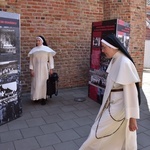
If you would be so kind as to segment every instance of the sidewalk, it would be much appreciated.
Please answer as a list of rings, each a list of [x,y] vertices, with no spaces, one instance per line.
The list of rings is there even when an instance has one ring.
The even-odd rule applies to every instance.
[[[22,97],[23,113],[21,117],[6,124],[0,126],[0,150],[78,150],[81,144],[84,142],[88,135],[91,127],[99,109],[100,105],[89,98],[88,97],[88,91],[87,87],[82,87],[78,88],[63,89],[59,90],[58,96],[54,96],[48,100],[47,104],[43,106],[42,105],[33,103],[30,101],[29,94],[27,94]],[[142,95],[141,114],[141,118],[138,122],[139,126],[138,135],[138,150],[150,150],[150,113],[148,107],[147,100],[150,101],[150,72],[144,71],[143,87],[141,91]],[[74,101],[74,99],[79,97],[87,99],[85,101],[81,102]]]
[[[139,129],[138,132],[138,150],[150,150],[150,110],[149,112],[150,108],[150,70],[144,70],[143,72],[143,76],[142,93],[142,102],[140,108],[141,110],[140,115],[141,113],[141,118],[138,122]]]

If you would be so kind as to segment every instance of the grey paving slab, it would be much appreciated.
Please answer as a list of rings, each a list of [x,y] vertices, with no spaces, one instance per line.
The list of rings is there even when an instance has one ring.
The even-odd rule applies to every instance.
[[[16,130],[12,131],[7,131],[0,134],[1,143],[2,142],[8,142],[20,139],[24,138],[23,137],[19,130]]]
[[[1,125],[0,128],[0,132],[4,132],[10,130],[8,128],[8,124],[3,124],[5,125]]]
[[[87,110],[83,109],[85,110],[81,110],[75,111],[73,112],[79,117],[83,117],[91,115],[91,113]]]
[[[73,120],[76,122],[81,126],[88,125],[94,122],[93,121],[93,120],[87,117],[83,117],[79,118]]]
[[[89,118],[94,122],[97,114],[93,115],[88,116],[88,118]],[[92,122],[92,124],[93,124],[93,123]]]
[[[137,133],[142,133],[147,132],[147,128],[146,128],[142,126],[138,123],[138,129]]]
[[[32,119],[33,118],[30,112],[23,112],[22,116],[16,119],[19,120],[23,120]],[[23,109],[24,109],[24,108],[23,107]]]
[[[148,131],[142,132],[148,135],[149,137],[150,135],[150,130],[146,130]]]
[[[44,147],[53,145],[59,143],[61,143],[61,140],[54,134],[45,134],[47,135],[37,136],[36,138],[41,147]]]
[[[43,132],[40,127],[30,127],[32,128],[28,128],[22,129],[20,130],[24,138],[26,138],[38,136],[43,134]]]
[[[55,115],[56,113],[56,115],[60,113],[60,114],[64,112],[62,111],[60,105],[59,107],[45,108],[46,112],[50,115]]]
[[[57,150],[52,147],[54,146],[47,146],[45,147],[44,147],[36,149],[37,150]]]
[[[141,150],[150,150],[150,146],[147,146],[149,147],[141,148]]]
[[[64,112],[69,112],[77,110],[74,106],[70,105],[66,106],[65,106],[60,109]],[[68,106],[69,106],[69,107],[68,108]]]
[[[139,143],[138,146],[138,148],[136,149],[141,150],[143,149],[143,145],[142,147]]]
[[[56,115],[52,115],[43,117],[44,121],[49,124],[49,123],[53,123],[58,122],[63,120],[59,115],[55,114]]]
[[[38,126],[45,124],[46,124],[46,123],[43,118],[32,118],[34,119],[30,119],[26,120],[27,123],[29,127]]]
[[[71,120],[68,120],[64,121],[58,122],[58,125],[64,130],[65,130],[77,127],[79,126],[75,121]]]
[[[8,143],[4,143],[0,144],[0,150],[16,150],[13,144],[13,142],[6,142]]]
[[[44,133],[45,134],[52,133],[60,131],[62,131],[61,127],[59,126],[57,125],[59,124],[53,123],[52,124],[48,124],[40,126],[40,127]]]
[[[62,142],[66,142],[69,141],[80,138],[80,136],[72,129],[68,130],[67,130],[59,132],[56,133],[59,138],[60,138]]]
[[[41,147],[39,145],[35,138],[28,138],[26,139],[25,139],[14,141],[14,143],[16,150],[36,150],[36,149]]]
[[[66,113],[62,113],[58,115],[64,120],[68,120],[78,118],[77,115],[76,115],[72,112],[67,113],[69,112],[64,112]]]
[[[84,142],[87,138],[87,137],[88,136],[84,137],[74,140],[75,143],[80,147]],[[77,148],[77,150],[78,150],[78,149]]]
[[[77,104],[74,100],[73,95],[72,98],[65,99],[62,101],[61,102],[64,106],[67,105],[71,105],[75,106]]]
[[[100,108],[100,107],[99,103],[96,107],[91,107],[87,109],[87,111],[94,115],[95,115],[96,118],[96,114],[97,115]]]
[[[143,147],[149,147],[150,145],[150,140],[149,136],[143,133],[139,133],[141,134],[138,134],[138,144],[139,144]]]
[[[27,128],[28,126],[25,120],[21,120],[15,119],[17,120],[14,120],[8,123],[8,126],[9,130],[14,130],[18,129]]]
[[[31,102],[29,93],[27,93],[22,96],[22,100],[23,112],[22,116],[4,125],[0,126],[0,150],[78,150],[81,145],[87,138],[89,134],[92,125],[99,110],[100,105],[92,100],[88,97],[88,87],[76,87],[78,88],[59,89],[59,95],[48,99],[47,104],[43,106],[38,103],[36,104]],[[137,132],[138,140],[138,150],[150,150],[150,105],[149,107],[150,99],[150,91],[149,93],[150,85],[150,72],[144,72],[144,76],[146,75],[143,86],[141,90],[142,104],[141,102],[140,111],[141,117],[138,121],[139,128]],[[74,98],[83,96],[85,99],[85,101],[81,102],[74,101]]]
[[[86,135],[86,138],[89,134],[91,129],[91,126],[89,125],[85,125],[87,126],[77,127],[79,128],[74,128],[74,129],[81,137],[85,137]]]
[[[32,111],[31,113],[32,117],[37,118],[35,117],[39,117],[48,116],[48,113],[44,110],[35,110],[37,111]]]
[[[137,122],[142,126],[145,127],[145,128],[150,130],[150,118],[148,119],[143,120],[145,121],[141,121]]]
[[[90,106],[86,105],[85,101],[84,103],[82,102],[76,102],[76,106],[75,104],[74,107],[77,108],[77,110],[85,110],[83,109],[87,110],[90,109]]]
[[[61,143],[54,145],[55,150],[76,150],[80,148],[72,141],[70,141],[68,142]]]

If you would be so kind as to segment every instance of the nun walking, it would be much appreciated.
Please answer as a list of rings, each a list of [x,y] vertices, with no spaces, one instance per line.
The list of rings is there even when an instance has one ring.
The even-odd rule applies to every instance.
[[[107,71],[108,74],[107,79],[106,86],[103,98],[103,101],[97,116],[87,139],[81,146],[79,150],[137,150],[137,135],[136,131],[138,128],[137,123],[137,119],[139,119],[139,110],[140,98],[139,85],[140,79],[132,59],[127,50],[119,40],[114,34],[111,34],[101,40],[102,47],[102,51],[107,58],[112,58],[108,66]]]
[[[43,36],[39,36],[37,37],[36,38],[36,47],[35,47],[30,51],[28,55],[30,58],[30,62],[29,67],[32,80],[31,85],[31,100],[35,102],[36,102],[40,101],[42,105],[44,105],[46,104],[47,90],[47,86],[46,82],[49,76],[50,73],[50,76],[53,72],[54,66],[54,61],[53,57],[56,53],[55,51],[48,47],[46,42]]]

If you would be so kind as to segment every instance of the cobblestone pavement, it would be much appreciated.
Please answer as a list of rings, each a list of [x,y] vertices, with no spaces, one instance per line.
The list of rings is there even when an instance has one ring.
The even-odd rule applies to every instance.
[[[48,99],[47,104],[43,106],[37,103],[31,103],[29,94],[23,94],[22,99],[23,113],[21,117],[6,124],[0,126],[0,150],[78,150],[81,144],[84,142],[88,135],[91,127],[99,109],[100,105],[89,98],[88,97],[88,87],[82,87],[78,88],[60,89],[58,95],[59,96],[54,96],[50,99]],[[149,70],[144,70],[143,77],[143,85],[141,90],[142,96],[142,102],[140,107],[141,113],[141,119],[137,121],[139,126],[138,135],[138,150],[150,150],[150,114],[149,110],[150,102],[150,74]],[[75,98],[80,98],[85,98],[86,101],[80,102],[75,101]]]

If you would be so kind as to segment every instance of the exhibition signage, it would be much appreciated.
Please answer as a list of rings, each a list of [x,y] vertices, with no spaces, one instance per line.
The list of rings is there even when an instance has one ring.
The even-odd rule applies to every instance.
[[[6,12],[0,11],[0,125],[1,125],[17,118],[22,114],[22,107],[21,100],[20,96],[21,96],[20,75],[21,66],[20,63],[20,16],[19,14]]]

